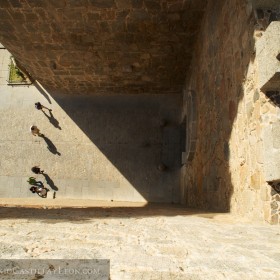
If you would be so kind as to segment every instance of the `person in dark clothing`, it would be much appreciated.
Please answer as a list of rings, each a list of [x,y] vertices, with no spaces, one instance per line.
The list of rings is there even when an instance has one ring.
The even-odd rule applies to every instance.
[[[39,110],[42,110],[43,112],[43,109],[46,109],[50,111],[51,113],[52,109],[50,109],[44,106],[39,102],[36,102],[35,104],[35,108]]]
[[[43,174],[44,172],[44,170],[41,170],[39,167],[35,166],[31,168],[31,171],[36,174]]]

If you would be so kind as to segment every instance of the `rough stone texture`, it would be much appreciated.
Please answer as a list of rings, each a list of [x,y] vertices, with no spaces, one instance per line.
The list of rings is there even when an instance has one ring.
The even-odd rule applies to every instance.
[[[273,122],[277,122],[279,110],[258,87],[258,66],[255,56],[259,51],[255,42],[261,38],[251,1],[231,0],[233,1],[213,1],[209,2],[196,47],[191,69],[191,76],[186,78],[186,90],[192,90],[196,92],[197,100],[197,138],[196,149],[193,161],[182,169],[183,185],[181,192],[185,195],[187,206],[224,211],[229,211],[258,220],[265,220],[272,223],[278,223],[279,210],[275,208],[274,197],[271,191],[272,189],[265,180],[264,163],[272,159],[264,154],[266,150],[278,145],[277,139],[269,148],[263,138],[266,128]],[[183,118],[188,112],[185,104]]]
[[[258,63],[259,67],[259,86],[263,91],[267,91],[280,90],[280,62],[277,58],[280,52],[280,21],[276,21],[271,23],[263,34],[263,35],[258,41],[256,46]]]
[[[32,75],[36,79],[50,92],[60,92],[80,94],[111,93],[180,93],[182,89],[186,72],[190,63],[194,43],[206,5],[207,0],[176,0],[92,0],[70,1],[36,1],[32,0],[12,1],[5,0],[0,3],[0,41]]]
[[[186,144],[185,142],[186,148],[186,156],[188,161],[192,161],[193,158],[195,153],[196,148],[197,134],[197,107],[196,94],[194,91],[190,91],[186,92],[185,90],[184,95],[184,100],[183,100],[186,107],[187,112],[186,117],[186,128],[185,126],[186,132]]]
[[[230,162],[244,147],[240,146],[242,139],[239,140],[238,148],[231,145],[230,140],[230,134],[234,128],[233,123],[236,119],[238,104],[243,92],[240,82],[244,78],[244,73],[252,56],[253,42],[253,24],[252,7],[244,1],[233,0],[228,2],[218,1],[209,1],[206,14],[201,29],[201,33],[196,46],[194,58],[191,68],[191,78],[187,77],[186,90],[195,90],[197,98],[197,107],[198,119],[197,123],[198,139],[195,156],[192,162],[186,166],[185,185],[188,193],[187,204],[192,207],[209,208],[225,211],[232,209],[231,200],[233,186],[237,189],[245,185],[245,181],[231,182],[235,179],[231,177]],[[247,164],[242,163],[244,154],[235,159],[235,165],[240,164],[240,172],[246,173],[244,169],[248,169]],[[238,131],[241,138],[244,134],[244,127],[239,127]],[[252,177],[247,175],[238,174],[238,178]],[[215,28],[222,25],[224,28]],[[186,114],[188,113],[185,107]]]
[[[261,224],[250,224],[230,216],[210,213],[196,213],[185,209],[165,207],[94,209],[32,209],[0,208],[0,238],[1,258],[33,259],[63,259],[67,258],[76,259],[106,258],[110,259],[110,273],[113,280],[129,279],[133,280],[148,279],[162,280],[213,279],[221,280],[226,279],[234,280],[243,279],[278,280],[280,276],[279,254],[280,246],[280,228]]]
[[[275,181],[280,180],[280,151],[279,142],[280,132],[279,121],[276,123],[268,125],[263,128],[263,133],[262,137],[264,145],[264,168],[265,180],[268,181]]]
[[[280,4],[278,0],[253,0],[252,2],[254,6],[254,8],[269,8],[267,9],[276,8],[280,8]]]

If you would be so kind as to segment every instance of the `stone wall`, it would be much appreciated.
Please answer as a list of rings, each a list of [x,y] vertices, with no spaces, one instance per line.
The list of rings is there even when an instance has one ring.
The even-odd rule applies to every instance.
[[[278,59],[278,55],[280,55],[280,8],[279,11],[279,21],[272,21],[263,34],[263,36],[258,40],[257,47],[257,56],[259,68],[259,85],[262,91],[266,92],[269,91],[276,91],[280,90],[280,59]]]
[[[189,66],[192,53],[193,44],[197,35],[207,0],[93,0],[57,1],[47,0],[3,0],[0,4],[0,41],[32,75],[36,79],[50,92],[60,92],[80,94],[111,93],[179,93],[183,86],[185,74]]]
[[[258,66],[256,57],[256,41],[261,37],[262,32],[256,29],[257,23],[251,1],[232,0],[230,1],[210,1],[202,27],[202,31],[197,43],[191,70],[191,78],[187,78],[186,91],[191,90],[196,92],[197,100],[197,133],[196,150],[193,160],[188,162],[182,172],[184,187],[185,198],[189,206],[222,211],[229,211],[255,219],[278,223],[279,208],[271,195],[275,193],[265,180],[263,152],[264,148],[263,135],[266,125],[267,113],[276,118],[279,109],[269,102],[269,98],[259,89],[258,78]],[[185,105],[185,114],[189,113]]]

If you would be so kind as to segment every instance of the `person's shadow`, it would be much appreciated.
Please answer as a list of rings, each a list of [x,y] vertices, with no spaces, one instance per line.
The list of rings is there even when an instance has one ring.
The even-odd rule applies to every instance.
[[[53,181],[49,176],[49,175],[45,173],[41,174],[45,177],[46,182],[54,191],[58,191],[57,185],[56,187]]]
[[[61,156],[61,153],[58,152],[56,147],[53,143],[49,138],[42,134],[39,136],[42,137],[45,141],[47,145],[48,150],[52,153],[54,154],[58,154],[56,155]]]
[[[58,120],[54,117],[51,111],[49,111],[50,116],[45,113],[43,109],[42,111],[44,114],[49,120],[52,125],[57,128],[61,130],[63,129],[59,126],[59,124]]]

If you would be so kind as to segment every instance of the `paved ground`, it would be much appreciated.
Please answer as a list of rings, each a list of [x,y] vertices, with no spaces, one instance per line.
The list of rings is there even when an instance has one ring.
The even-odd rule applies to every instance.
[[[111,263],[111,279],[115,280],[132,279],[159,279],[170,280],[179,279],[204,280],[208,279],[225,280],[238,280],[242,279],[251,280],[280,280],[280,227],[260,224],[253,224],[237,220],[234,216],[209,213],[196,213],[187,209],[171,208],[165,205],[144,208],[78,209],[25,209],[11,208],[0,208],[0,240],[1,258],[27,258],[42,259],[69,258],[73,259],[108,258]]]
[[[19,86],[15,87],[7,86],[6,82],[9,54],[6,50],[0,49],[1,72],[0,95],[0,113],[1,121],[0,150],[1,154],[0,165],[0,197],[19,198],[30,198],[35,196],[29,191],[27,181],[28,177],[33,175],[30,170],[32,166],[38,165],[45,170],[46,175],[35,176],[38,181],[42,181],[50,190],[48,199],[58,198],[143,202],[147,201],[179,203],[180,199],[180,185],[179,179],[181,153],[180,132],[178,120],[179,116],[180,97],[164,95],[147,96],[143,95],[127,96],[96,96],[90,97],[82,96],[50,95],[38,86]],[[30,125],[37,125],[46,137],[33,137],[29,131]],[[34,104],[38,101],[53,109],[51,115],[48,111],[44,113],[35,109]],[[156,168],[163,162],[169,168],[164,173]]]

